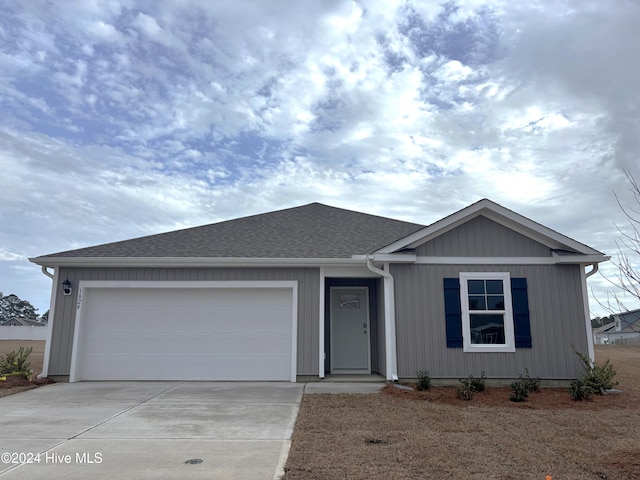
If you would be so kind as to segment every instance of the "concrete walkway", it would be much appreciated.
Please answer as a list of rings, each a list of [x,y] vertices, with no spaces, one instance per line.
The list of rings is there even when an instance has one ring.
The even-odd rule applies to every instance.
[[[331,394],[348,393],[366,393],[364,394],[380,393],[381,389],[386,385],[384,382],[329,382],[326,381],[322,382],[314,382],[306,383],[304,390],[304,394],[316,394],[327,393]]]
[[[73,479],[158,479],[258,479],[270,480],[282,473],[303,390],[305,384],[281,383],[155,382],[83,382],[71,384],[54,384],[0,399],[0,480],[21,480],[58,478]]]

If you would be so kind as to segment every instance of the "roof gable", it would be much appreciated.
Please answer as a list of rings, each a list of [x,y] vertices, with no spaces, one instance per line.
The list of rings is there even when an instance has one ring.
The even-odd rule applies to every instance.
[[[557,255],[572,254],[595,256],[603,257],[602,253],[506,208],[487,199],[483,199],[446,217],[383,248],[376,252],[384,254],[396,252],[405,249],[413,249],[462,225],[479,216],[483,216],[555,251]]]
[[[625,333],[633,333],[640,332],[640,309],[624,312],[614,315],[616,330],[617,331]]]
[[[552,253],[549,247],[480,214],[416,247],[416,255],[423,256],[504,257],[550,257]]]
[[[32,259],[37,264],[50,264],[52,259],[91,258],[275,258],[349,258],[353,255],[368,254],[425,226],[421,225],[329,206],[318,203],[312,203],[303,206],[250,216],[187,229],[46,255]]]
[[[13,317],[11,318],[0,322],[0,326],[45,326],[45,324],[35,320],[18,317]]]

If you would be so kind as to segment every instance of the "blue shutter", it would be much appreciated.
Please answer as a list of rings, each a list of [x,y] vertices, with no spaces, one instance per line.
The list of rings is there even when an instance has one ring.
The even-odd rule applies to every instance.
[[[463,348],[462,321],[460,295],[460,286],[458,278],[444,278],[444,290],[445,312],[447,348]]]
[[[511,287],[514,327],[515,339],[515,344],[516,348],[532,348],[532,341],[530,329],[530,319],[528,301],[526,278],[511,278]]]

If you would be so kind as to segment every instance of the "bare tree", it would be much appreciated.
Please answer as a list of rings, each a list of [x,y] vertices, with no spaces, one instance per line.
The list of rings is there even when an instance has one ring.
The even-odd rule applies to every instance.
[[[618,313],[630,310],[622,297],[628,295],[640,301],[640,265],[632,261],[640,258],[640,187],[637,181],[629,172],[624,172],[630,184],[630,189],[633,195],[634,206],[625,206],[621,201],[618,195],[614,192],[618,204],[628,220],[628,228],[616,227],[621,237],[616,241],[617,249],[617,260],[611,260],[617,268],[616,279],[604,278],[616,287],[616,291],[607,294],[607,305],[599,303],[611,313]]]

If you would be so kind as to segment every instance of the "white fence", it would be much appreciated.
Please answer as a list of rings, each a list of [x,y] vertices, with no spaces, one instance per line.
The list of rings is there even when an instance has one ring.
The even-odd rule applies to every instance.
[[[637,347],[640,346],[640,336],[632,338],[623,338],[614,340],[612,343],[627,346],[633,346]]]
[[[40,327],[32,326],[0,326],[0,340],[46,340],[47,332],[47,327],[45,326]]]

